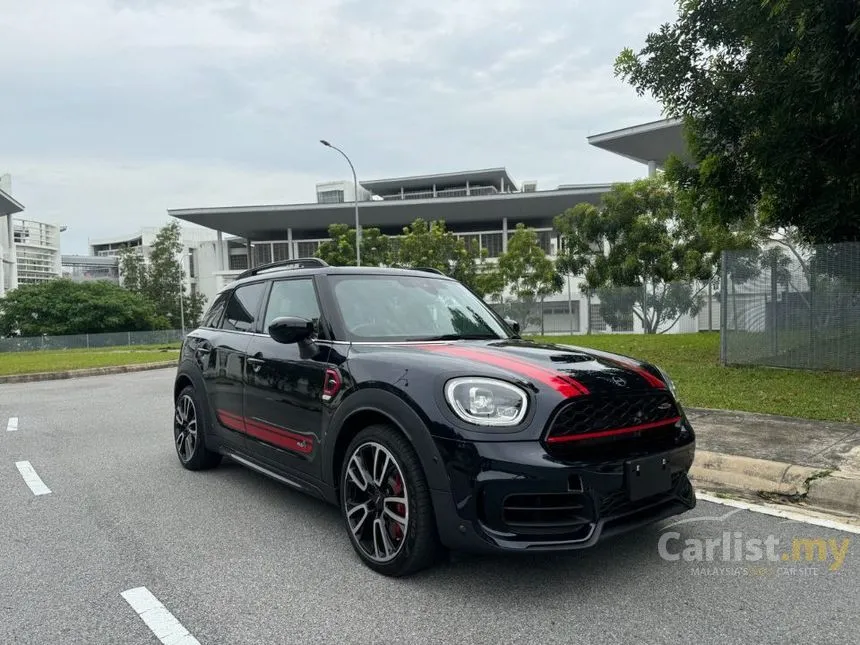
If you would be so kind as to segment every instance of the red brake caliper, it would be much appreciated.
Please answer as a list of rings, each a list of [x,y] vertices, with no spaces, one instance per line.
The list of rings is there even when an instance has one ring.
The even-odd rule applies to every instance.
[[[400,496],[403,490],[403,484],[399,474],[397,472],[389,482],[394,496]],[[392,537],[399,540],[403,535],[402,527],[399,523],[392,520],[389,524],[390,529],[392,533]],[[394,511],[403,518],[405,515],[405,505],[399,503],[394,505]]]

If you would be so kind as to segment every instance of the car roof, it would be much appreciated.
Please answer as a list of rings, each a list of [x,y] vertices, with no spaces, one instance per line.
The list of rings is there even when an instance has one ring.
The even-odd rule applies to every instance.
[[[389,275],[423,277],[429,277],[453,281],[453,279],[434,269],[416,268],[407,269],[372,266],[361,267],[349,266],[330,266],[310,267],[294,266],[274,267],[268,268],[261,268],[259,273],[240,278],[230,283],[221,289],[219,293],[232,289],[240,285],[267,279],[286,277],[294,277],[320,275],[377,275],[382,276]]]

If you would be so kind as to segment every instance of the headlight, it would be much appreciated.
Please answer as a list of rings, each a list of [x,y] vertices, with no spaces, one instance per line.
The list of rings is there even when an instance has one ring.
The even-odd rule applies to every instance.
[[[659,367],[655,366],[668,388],[673,397],[677,399],[678,398],[676,387],[673,381],[665,371]]]
[[[513,426],[519,424],[527,413],[528,398],[524,390],[507,382],[489,378],[465,377],[450,380],[445,387],[446,398],[454,413],[468,423],[486,426]]]

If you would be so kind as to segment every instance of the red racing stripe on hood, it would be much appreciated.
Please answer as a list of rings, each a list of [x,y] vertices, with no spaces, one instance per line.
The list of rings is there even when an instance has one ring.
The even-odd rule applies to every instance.
[[[588,389],[576,380],[564,374],[548,369],[539,366],[518,358],[514,358],[495,351],[477,348],[448,345],[421,345],[423,349],[496,366],[519,374],[525,377],[552,387],[566,398],[585,395],[589,393]]]

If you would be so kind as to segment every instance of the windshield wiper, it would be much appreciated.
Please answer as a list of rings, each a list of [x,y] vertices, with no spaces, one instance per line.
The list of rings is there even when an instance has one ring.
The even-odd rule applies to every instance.
[[[409,338],[406,341],[435,341],[458,340],[497,340],[501,337],[495,334],[447,334],[443,335],[423,337]]]

